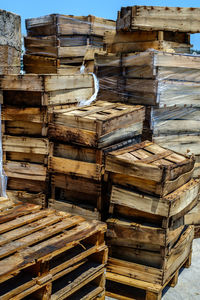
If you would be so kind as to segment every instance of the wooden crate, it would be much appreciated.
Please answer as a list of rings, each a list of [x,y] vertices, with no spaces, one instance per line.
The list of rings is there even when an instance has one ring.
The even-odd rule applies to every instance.
[[[159,143],[160,146],[166,147],[174,151],[179,152],[183,154],[194,154],[196,162],[195,163],[194,177],[198,177],[199,173],[199,145],[200,123],[199,112],[200,112],[198,107],[190,107],[181,108],[177,107],[165,108],[161,108],[147,107],[142,137],[143,140],[148,139],[153,141]]]
[[[117,103],[115,105],[108,102],[98,101],[98,102],[89,106],[68,110],[67,112],[60,114],[54,114],[54,120],[49,126],[49,133],[50,137],[56,140],[98,148],[102,148],[140,135],[143,126],[144,110],[143,106],[129,106]]]
[[[7,135],[32,136],[47,136],[48,126],[48,113],[46,108],[44,107],[25,107],[27,108],[8,106],[3,106],[2,109],[2,129],[3,133]]]
[[[61,212],[57,212],[51,209],[40,210],[40,206],[28,204],[28,210],[26,204],[19,208],[14,208],[13,212],[8,213],[0,216],[0,227],[2,242],[0,268],[0,294],[2,300],[9,299],[20,299],[27,297],[41,299],[71,299],[75,296],[81,295],[80,299],[93,299],[105,292],[105,265],[107,261],[107,248],[104,241],[104,234],[106,230],[106,225],[97,221],[86,221],[83,217],[75,216]]]
[[[199,32],[199,25],[200,8],[171,7],[149,6],[129,6],[127,7],[122,7],[118,13],[117,24],[117,31],[122,31],[120,30],[129,31],[139,30],[150,31],[155,30],[180,32],[195,33]]]
[[[82,177],[92,179],[97,181],[101,181],[101,178],[103,174],[103,168],[104,154],[102,150],[96,149],[67,144],[57,143],[51,143],[50,155],[48,158],[48,165],[50,173],[54,173],[69,174],[67,175]]]
[[[87,219],[88,220],[100,220],[102,219],[101,214],[97,209],[93,207],[86,204],[76,203],[65,200],[60,199],[58,200],[52,199],[48,199],[48,207],[53,209],[70,213],[73,215],[78,215],[83,217]]]
[[[78,214],[86,216],[93,219],[100,219],[103,207],[102,192],[102,182],[82,177],[73,176],[65,174],[60,173],[56,173],[51,176],[51,198],[54,200],[49,200],[48,202],[51,207],[58,208],[64,211],[68,211],[74,214]]]
[[[8,190],[7,189],[6,194],[8,198],[8,199],[14,203],[20,202],[23,203],[30,203],[37,204],[44,208],[47,206],[46,199],[46,195],[42,193],[28,193],[25,191],[21,190]]]
[[[192,177],[194,165],[194,157],[190,157],[179,154],[170,150],[167,150],[158,145],[148,141],[118,150],[109,153],[106,158],[105,170],[110,173],[113,183],[136,188],[142,191],[162,196],[166,195],[178,188],[188,181]]]
[[[25,19],[28,36],[49,36],[56,35],[60,36],[65,35],[90,35],[103,36],[105,31],[107,30],[111,31],[115,31],[115,21],[96,17],[91,15],[85,16],[62,15],[60,14],[53,14],[45,16],[36,18],[29,19]]]
[[[153,225],[140,221],[131,221],[127,219],[113,217],[115,218],[110,218],[106,221],[108,228],[106,235],[107,237],[107,245],[111,247],[110,255],[111,257],[113,252],[117,255],[121,253],[121,259],[129,260],[135,260],[142,261],[146,264],[150,266],[155,267],[162,264],[166,256],[172,248],[176,243],[181,235],[184,229],[184,225],[177,227],[162,228],[153,224]]]
[[[142,53],[134,53],[124,54],[122,57],[122,65],[125,70],[125,76],[128,78],[158,79],[159,80],[180,80],[193,82],[199,82],[200,78],[200,58],[194,55],[186,55],[174,53],[170,53],[154,51],[150,51]]]
[[[164,261],[162,267],[152,267],[145,264],[145,262],[141,263],[137,263],[137,257],[135,262],[133,262],[122,260],[122,253],[124,253],[122,248],[121,257],[110,257],[108,261],[107,270],[106,276],[108,281],[116,282],[143,290],[143,296],[145,297],[140,299],[152,299],[161,300],[162,292],[165,286],[170,283],[174,286],[176,285],[178,278],[179,270],[183,267],[189,267],[191,263],[191,257],[192,243],[194,235],[194,226],[189,226],[182,234],[179,240],[169,252]],[[127,297],[126,288],[125,290],[122,286],[120,294],[123,298],[118,298],[116,294],[118,294],[108,287],[108,295],[113,295],[113,297],[115,293],[117,299],[124,299],[123,297]],[[134,299],[137,294],[132,291],[132,295],[130,293],[127,299]],[[142,251],[138,249],[138,258]]]
[[[4,10],[0,10],[0,21],[1,25],[0,32],[0,45],[3,46],[8,46],[14,48],[19,51],[21,52],[21,17],[18,15]]]
[[[105,32],[104,39],[105,46],[108,52],[115,53],[141,52],[146,50],[153,49],[161,51],[183,53],[190,53],[190,49],[193,45],[190,45],[190,36],[188,33],[184,33],[167,31],[143,31],[137,30],[139,31],[127,32],[125,31],[121,32],[117,32],[115,35],[111,32]]]
[[[7,187],[11,190],[20,190],[29,192],[34,193],[46,193],[48,189],[48,169],[47,162],[48,164],[49,146],[49,140],[46,138],[38,138],[23,136],[12,136],[4,135],[2,141],[3,153],[4,169],[5,173],[8,178],[8,183]]]
[[[8,210],[14,206],[14,204],[13,200],[8,199],[10,198],[4,197],[0,197],[0,214],[6,210]]]
[[[20,72],[20,61],[21,51],[16,49],[17,48],[6,45],[1,45],[1,34],[0,36],[0,74],[19,74]]]
[[[122,187],[113,185],[110,198],[109,213],[115,216],[121,216],[125,217],[134,221],[136,220],[154,224],[163,228],[167,228],[171,226],[178,226],[184,224],[183,220],[185,214],[189,212],[198,203],[199,193],[199,180],[192,179],[171,193],[167,195],[162,197],[158,197],[141,193],[136,190],[132,190]]]
[[[26,74],[24,75],[1,75],[0,78],[0,100],[4,105],[32,107],[53,106],[65,104],[76,103],[80,100],[85,99],[90,99],[94,92],[94,82],[92,74],[66,75],[60,75],[54,74],[48,75]]]
[[[28,73],[43,74],[50,74],[55,73],[61,75],[65,75],[80,74],[80,69],[83,63],[84,63],[85,69],[85,73],[95,72],[94,71],[94,61],[92,60],[86,60],[82,57],[77,60],[78,59],[71,58],[65,59],[67,58],[61,58],[59,59],[50,57],[34,55],[25,54],[23,57],[24,70]]]
[[[49,142],[48,138],[39,138],[23,136],[18,136],[4,135],[2,141],[2,145],[4,157],[4,161],[22,162],[27,163],[36,163],[41,164],[37,166],[39,167],[42,165],[47,165],[48,161],[47,161],[49,153]]]
[[[74,36],[69,35],[67,36],[62,36],[58,37],[54,36],[38,37],[28,37],[24,39],[25,44],[26,54],[36,55],[48,57],[63,58],[69,58],[80,57],[84,58],[86,54],[88,60],[94,59],[94,54],[96,53],[103,52],[103,38],[97,37],[97,41],[90,36],[78,36],[80,35]],[[87,53],[89,49],[89,54]]]
[[[195,207],[188,212],[184,217],[184,224],[190,225],[194,225],[194,238],[200,238],[200,202],[198,202]]]
[[[178,277],[180,272],[182,268],[188,268],[191,264],[191,255],[189,255],[187,259],[181,264],[179,268],[169,279],[164,285],[162,285],[155,283],[148,283],[142,280],[138,280],[133,278],[129,278],[128,276],[118,275],[111,272],[107,272],[106,288],[106,296],[116,299],[123,300],[143,299],[144,300],[161,300],[163,292],[166,286],[171,287],[175,287],[178,282]],[[111,260],[115,262],[114,263],[118,264],[120,268],[126,265],[123,261],[117,260]],[[137,265],[138,269],[141,266]],[[128,264],[127,268],[130,265]],[[152,276],[152,274],[149,275]]]
[[[37,167],[37,164],[32,164],[19,162],[16,167],[17,168],[13,169],[12,161],[11,164],[11,168],[9,162],[7,167],[8,171],[7,186],[8,190],[23,190],[29,193],[45,193],[45,195],[48,191],[49,182],[49,178],[46,167]],[[23,164],[23,168],[19,170],[20,163],[22,166]],[[31,174],[35,173],[33,177],[32,178]],[[20,173],[15,173],[16,170]]]
[[[124,102],[125,95],[124,94],[124,86],[125,82],[122,76],[121,57],[119,54],[105,54],[107,55],[96,54],[94,64],[95,62],[95,73],[97,77],[99,80],[99,91],[97,97],[98,100],[102,100],[110,102]]]
[[[148,52],[136,54],[132,53],[122,55],[122,64],[124,71],[125,79],[125,89],[127,97],[127,102],[129,103],[145,105],[156,105],[161,108],[168,107],[192,107],[190,106],[198,107],[198,84],[200,76],[199,65],[200,67],[200,59],[195,57],[194,55],[188,55],[168,53],[158,52]]]

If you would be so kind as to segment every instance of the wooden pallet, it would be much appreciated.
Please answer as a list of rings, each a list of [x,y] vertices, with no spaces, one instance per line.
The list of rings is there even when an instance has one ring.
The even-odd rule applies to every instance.
[[[60,75],[54,74],[48,75],[27,74],[23,75],[0,75],[0,88],[1,92],[0,98],[3,101],[4,105],[32,107],[51,106],[74,103],[80,100],[85,99],[90,99],[94,92],[94,82],[92,74],[66,75]]]
[[[112,104],[108,102],[98,101],[97,103],[83,108],[72,109],[62,114],[55,114],[53,122],[49,127],[49,134],[51,138],[69,143],[71,142],[77,144],[98,148],[103,148],[107,146],[112,145],[124,140],[140,135],[144,116],[144,108],[141,106],[128,106],[121,104]]]
[[[159,267],[154,267],[147,265],[143,262],[138,263],[136,257],[136,262],[130,262],[131,257],[128,261],[123,260],[122,252],[120,257],[114,258],[115,257],[109,258],[107,269],[107,280],[113,282],[117,282],[127,286],[131,286],[143,291],[144,299],[161,299],[162,292],[165,286],[171,283],[173,287],[176,285],[178,278],[179,271],[182,266],[189,267],[191,263],[191,255],[192,243],[194,235],[194,227],[190,226],[181,236],[177,243],[171,249],[169,253],[166,257],[163,265]],[[126,289],[121,287],[120,295],[125,296],[121,298],[115,297],[118,299],[140,299],[142,298],[133,297],[137,295],[133,289],[132,293],[127,296]],[[108,293],[110,291],[108,288]]]
[[[177,189],[173,192],[167,195],[162,197],[158,197],[142,193],[135,190],[126,189],[126,188],[114,185],[112,187],[110,199],[109,210],[109,214],[116,216],[122,216],[131,220],[141,222],[145,222],[153,224],[159,226],[163,228],[174,227],[185,224],[194,224],[188,219],[188,223],[185,221],[185,214],[190,214],[191,209],[193,209],[198,202],[199,194],[199,180],[190,179],[191,180]]]
[[[151,31],[157,30],[193,33],[199,32],[199,21],[200,9],[198,8],[169,7],[151,6],[130,6],[126,7],[122,7],[118,13],[117,24],[117,32],[122,30],[127,31],[142,30]]]
[[[104,242],[104,234],[107,228],[104,224],[97,221],[86,221],[81,217],[68,214],[50,209],[40,210],[40,206],[27,204],[19,208],[15,208],[9,213],[0,215],[1,247],[0,275],[1,299],[21,299],[25,297],[36,297],[39,299],[76,299],[72,296],[82,295],[80,299],[93,299],[104,292],[105,276],[105,266],[107,259],[107,248]]]
[[[105,167],[106,171],[111,173],[112,183],[133,187],[145,192],[163,196],[168,194],[178,188],[189,180],[192,176],[194,165],[194,157],[188,157],[166,149],[158,145],[148,141],[119,150],[111,152],[107,155]]]

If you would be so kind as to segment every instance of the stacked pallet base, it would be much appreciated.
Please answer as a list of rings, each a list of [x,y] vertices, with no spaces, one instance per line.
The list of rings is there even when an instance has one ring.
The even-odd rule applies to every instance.
[[[106,230],[106,226],[102,223],[95,221],[89,222],[80,217],[61,212],[56,212],[51,209],[40,210],[40,206],[32,204],[16,205],[0,214],[1,250],[0,271],[0,296],[2,300],[11,299],[22,299],[26,297],[30,298],[45,299],[104,299],[105,293],[105,266],[107,259],[107,248],[104,242],[104,234]]]

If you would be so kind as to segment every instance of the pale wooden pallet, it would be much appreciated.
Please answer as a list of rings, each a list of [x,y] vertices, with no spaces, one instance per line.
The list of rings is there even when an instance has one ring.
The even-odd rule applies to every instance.
[[[40,299],[64,299],[73,297],[77,293],[82,295],[82,299],[96,299],[97,295],[103,294],[105,281],[105,264],[107,260],[107,248],[104,241],[104,235],[106,228],[104,224],[97,221],[87,221],[83,218],[78,216],[72,216],[68,213],[58,212],[52,209],[43,209],[42,211],[40,206],[32,204],[26,204],[13,208],[8,212],[0,215],[1,249],[0,258],[0,291],[2,300],[13,299],[22,299],[27,296]]]

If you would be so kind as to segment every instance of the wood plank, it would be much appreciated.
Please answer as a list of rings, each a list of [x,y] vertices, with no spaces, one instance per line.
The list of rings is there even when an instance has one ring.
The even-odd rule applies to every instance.
[[[37,232],[28,235],[28,236],[20,238],[18,240],[10,242],[8,245],[5,245],[1,248],[0,252],[0,256],[1,258],[9,255],[16,252],[18,250],[22,249],[31,245],[37,242],[37,243],[52,236],[54,234],[56,234],[68,228],[72,227],[77,224],[81,221],[83,221],[83,218],[79,217],[72,217],[69,219],[63,220],[59,222],[55,225],[51,225],[47,228],[45,228]]]
[[[102,167],[98,164],[90,163],[77,160],[73,160],[65,158],[50,156],[48,159],[48,165],[51,172],[54,172],[68,174],[79,176],[82,176],[88,178],[99,180],[101,179],[102,171]]]

